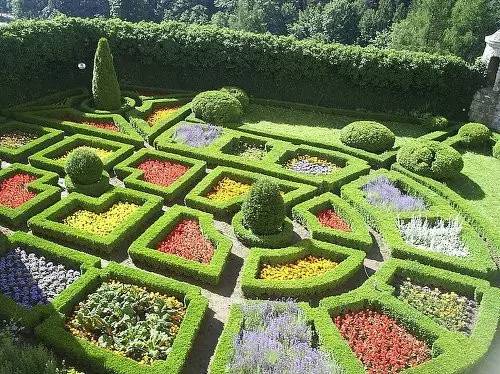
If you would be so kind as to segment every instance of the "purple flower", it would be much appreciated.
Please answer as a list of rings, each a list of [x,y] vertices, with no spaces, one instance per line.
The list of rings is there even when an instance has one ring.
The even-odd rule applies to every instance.
[[[205,124],[193,124],[185,123],[178,127],[174,134],[172,138],[176,141],[193,147],[204,147],[209,145],[222,134],[222,128],[211,124],[203,125]]]
[[[399,211],[422,210],[426,208],[425,202],[422,198],[413,196],[405,193],[402,191],[392,182],[385,176],[379,176],[363,186],[363,191],[368,202],[372,205],[383,208]]]

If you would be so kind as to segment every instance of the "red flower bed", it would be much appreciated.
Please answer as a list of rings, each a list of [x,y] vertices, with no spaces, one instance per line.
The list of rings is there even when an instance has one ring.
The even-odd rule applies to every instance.
[[[167,161],[153,160],[147,160],[139,164],[137,168],[144,172],[143,179],[147,182],[162,186],[168,187],[169,186],[189,170],[189,167],[181,164]]]
[[[113,131],[117,132],[121,131],[119,129],[113,121],[108,121],[88,120],[90,121],[85,121],[81,123],[83,124],[105,130]]]
[[[317,218],[321,225],[334,229],[342,231],[350,232],[351,230],[349,224],[344,221],[334,210],[330,209],[326,209],[317,213]]]
[[[214,247],[212,243],[203,236],[198,221],[190,219],[184,219],[178,223],[165,239],[158,244],[157,249],[164,253],[174,254],[184,258],[202,263],[209,263],[214,253]]]
[[[18,173],[0,182],[0,205],[6,206],[12,208],[16,208],[20,206],[31,199],[36,196],[36,193],[27,190],[27,185],[38,178],[35,176],[24,173]]]
[[[406,368],[417,366],[431,358],[431,352],[426,343],[417,339],[408,332],[393,319],[376,311],[367,309],[356,312],[349,312],[334,318],[335,323],[343,337],[347,340],[351,348],[359,359],[363,362],[368,373],[373,374],[385,374],[396,373]]]

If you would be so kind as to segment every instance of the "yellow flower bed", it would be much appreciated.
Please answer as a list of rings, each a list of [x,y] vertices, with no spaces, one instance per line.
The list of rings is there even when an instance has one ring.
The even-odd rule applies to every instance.
[[[87,146],[79,146],[67,152],[62,156],[56,159],[60,162],[65,162],[67,158],[71,152],[77,149],[87,149],[96,153],[103,162],[110,156],[112,155],[113,151],[100,148],[91,147]]]
[[[227,200],[247,194],[251,188],[251,184],[242,183],[234,180],[227,177],[225,177],[219,181],[215,187],[207,194],[207,198],[218,201],[223,201]]]
[[[180,107],[178,106],[176,107],[172,107],[159,109],[155,110],[148,116],[147,120],[148,124],[152,127],[153,126],[158,122],[163,120],[171,116],[176,112],[177,112]]]
[[[140,207],[136,204],[124,202],[118,202],[112,206],[105,212],[100,214],[85,210],[79,210],[64,219],[63,223],[68,225],[74,228],[83,230],[96,235],[106,235],[110,233],[124,221],[126,220],[129,215]]]
[[[293,280],[306,278],[320,275],[334,268],[338,265],[336,262],[323,258],[313,256],[309,256],[296,262],[280,265],[273,265],[265,264],[260,272],[260,278],[268,280]]]

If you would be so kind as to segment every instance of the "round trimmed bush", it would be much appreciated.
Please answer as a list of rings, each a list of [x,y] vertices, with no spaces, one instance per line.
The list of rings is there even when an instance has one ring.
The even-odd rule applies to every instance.
[[[492,153],[494,158],[500,159],[500,141],[497,141],[493,147]]]
[[[435,141],[423,140],[412,142],[403,146],[399,151],[397,155],[397,162],[407,169],[417,174],[429,177],[438,180],[443,180],[452,178],[459,174],[464,165],[461,154],[450,146]]]
[[[444,129],[449,126],[449,122],[447,118],[440,116],[432,116],[431,114],[427,114],[422,117],[421,121],[422,125],[434,130]]]
[[[227,92],[219,91],[207,91],[199,94],[192,100],[192,110],[197,117],[207,122],[216,124],[227,123],[233,123],[239,121],[243,113],[243,109],[241,104],[235,96]]]
[[[488,144],[490,139],[491,133],[490,129],[486,126],[480,123],[466,123],[459,129],[458,134],[461,143],[470,146],[482,146]]]
[[[77,184],[86,185],[97,183],[101,178],[104,166],[102,161],[97,154],[90,149],[84,148],[78,148],[71,152],[68,157],[66,162],[65,169],[66,172],[73,182]]]
[[[230,94],[236,98],[240,103],[244,111],[248,108],[250,101],[249,97],[246,92],[242,89],[237,87],[227,86],[222,88],[221,89],[222,92],[226,92]]]
[[[286,215],[285,210],[284,201],[278,185],[274,182],[268,179],[260,179],[254,183],[250,192],[246,200],[242,205],[243,225],[257,235],[266,235],[277,234],[282,230]]]
[[[393,148],[395,141],[395,136],[392,131],[380,123],[371,121],[357,121],[349,124],[340,130],[340,139],[342,143],[348,146],[361,149],[373,153],[381,153]]]

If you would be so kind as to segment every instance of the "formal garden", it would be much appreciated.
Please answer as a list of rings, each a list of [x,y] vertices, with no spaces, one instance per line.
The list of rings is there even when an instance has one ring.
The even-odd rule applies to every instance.
[[[496,338],[500,307],[500,134],[466,117],[474,92],[486,83],[481,69],[455,57],[330,45],[181,24],[134,24],[116,20],[55,19],[46,21],[25,21],[0,28],[0,72],[5,84],[0,90],[0,373],[134,374],[138,373],[281,374],[301,373],[336,374],[435,374],[476,373]]]

